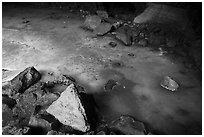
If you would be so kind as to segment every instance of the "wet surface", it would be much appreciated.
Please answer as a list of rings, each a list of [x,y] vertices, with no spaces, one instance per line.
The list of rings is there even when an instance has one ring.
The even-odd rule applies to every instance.
[[[3,14],[3,43],[2,47],[3,55],[3,68],[8,68],[12,71],[16,71],[32,65],[36,67],[43,75],[42,80],[46,81],[50,79],[47,73],[51,71],[56,75],[60,73],[64,74],[68,74],[72,76],[85,88],[87,92],[94,95],[99,111],[105,120],[112,120],[117,117],[124,114],[133,116],[137,119],[149,125],[152,131],[158,134],[186,134],[189,129],[195,129],[201,132],[202,110],[202,85],[196,73],[186,68],[182,63],[174,61],[171,57],[160,55],[159,51],[153,51],[149,48],[133,47],[126,47],[118,42],[116,47],[111,47],[108,45],[113,39],[109,37],[92,38],[92,34],[80,28],[84,20],[82,18],[69,13],[70,19],[65,19],[67,14],[63,13],[59,16],[55,16],[49,17],[51,10],[45,10],[43,13],[42,10],[25,9],[27,14],[22,14],[24,11],[19,10],[14,8],[14,9]],[[160,82],[166,75],[171,76],[180,86],[177,91],[173,93],[161,87]],[[104,92],[104,85],[111,79],[116,80],[119,84],[115,86],[108,92]],[[31,25],[29,31],[21,24],[23,15],[29,18]],[[61,92],[67,87],[59,85],[50,89],[52,93]],[[62,28],[65,24],[68,28]],[[183,58],[176,58],[178,59],[183,60]]]

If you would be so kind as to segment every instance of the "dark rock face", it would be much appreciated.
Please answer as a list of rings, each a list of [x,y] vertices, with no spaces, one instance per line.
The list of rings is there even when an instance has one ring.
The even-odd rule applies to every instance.
[[[63,124],[71,127],[76,130],[84,132],[88,132],[86,131],[90,130],[90,124],[88,118],[90,117],[86,114],[91,114],[90,113],[85,113],[91,109],[87,110],[85,106],[84,108],[86,102],[82,101],[83,99],[84,94],[80,94],[75,87],[75,86],[76,85],[72,84],[67,87],[67,88],[60,96],[56,101],[52,103],[46,111],[52,115],[57,119]],[[89,106],[90,108],[93,106]],[[95,113],[93,112],[91,112],[91,113]]]
[[[30,67],[28,68],[27,68],[13,79],[10,82],[10,87],[13,92],[13,94],[20,93],[22,93],[28,88],[32,85],[34,84],[41,79],[41,75],[34,67]]]
[[[143,135],[147,134],[147,132],[145,128],[145,126],[142,122],[136,121],[133,117],[129,116],[120,116],[119,118],[111,122],[109,125],[110,130],[118,134],[133,135]]]

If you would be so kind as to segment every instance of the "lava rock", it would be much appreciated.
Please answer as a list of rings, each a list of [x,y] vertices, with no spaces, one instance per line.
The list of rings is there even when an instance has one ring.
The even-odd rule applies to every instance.
[[[117,45],[117,43],[115,42],[111,42],[108,44],[112,47],[116,47]]]
[[[101,18],[98,16],[94,15],[92,16],[86,16],[86,19],[84,23],[84,27],[88,29],[93,30],[98,26],[101,24]]]
[[[76,130],[83,132],[90,130],[90,124],[88,118],[90,117],[86,114],[89,114],[93,112],[88,112],[87,107],[85,107],[88,100],[84,101],[83,100],[84,96],[86,99],[85,92],[84,94],[80,94],[77,90],[74,84],[70,84],[65,91],[61,93],[60,97],[54,102],[49,107],[46,111],[52,115],[57,119],[63,124],[71,127]],[[90,105],[89,107],[91,107]],[[87,112],[89,113],[86,113]]]
[[[105,11],[100,10],[96,11],[97,15],[103,19],[107,19],[108,17],[108,13]]]
[[[171,78],[172,77],[166,76],[165,76],[161,82],[160,84],[162,87],[171,91],[176,91],[179,87],[178,83]]]
[[[111,30],[112,26],[111,24],[107,23],[101,23],[101,24],[97,26],[94,30],[94,34],[99,35],[97,36],[102,36],[106,34]]]
[[[114,87],[118,85],[118,82],[114,80],[110,79],[112,80],[107,80],[109,81],[105,84],[104,89],[104,90],[109,92],[109,91],[113,90]]]
[[[13,92],[13,94],[19,93],[23,93],[24,91],[32,85],[39,81],[41,78],[41,74],[33,67],[29,67],[27,68],[22,72],[15,77],[15,78],[10,81],[10,87]]]
[[[134,135],[142,135],[147,134],[147,131],[146,131],[144,123],[140,122],[141,121],[136,121],[133,117],[129,116],[120,116],[119,118],[111,122],[109,125],[110,130],[117,134]]]

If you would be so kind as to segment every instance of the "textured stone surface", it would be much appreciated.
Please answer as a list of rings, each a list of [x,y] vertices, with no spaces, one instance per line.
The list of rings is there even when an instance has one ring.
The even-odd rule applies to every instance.
[[[90,126],[88,122],[87,123],[87,118],[85,110],[76,89],[73,83],[69,86],[68,86],[66,90],[62,93],[61,94],[59,98],[51,105],[49,107],[46,111],[54,116],[59,120],[62,124],[70,126],[75,129],[80,131],[85,132],[89,130],[90,128]]]
[[[14,93],[14,94],[17,93],[22,93],[28,88],[32,85],[36,83],[39,79],[40,81],[41,75],[34,67],[29,67],[27,68],[13,79],[12,79],[10,83],[10,87]]]
[[[98,26],[99,26],[101,22],[101,18],[98,16],[94,15],[92,16],[87,16],[85,22],[84,23],[84,27],[88,28],[89,29],[93,30]]]

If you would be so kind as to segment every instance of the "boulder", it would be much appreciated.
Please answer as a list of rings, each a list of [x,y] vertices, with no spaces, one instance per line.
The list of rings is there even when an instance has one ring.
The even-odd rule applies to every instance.
[[[176,91],[179,87],[178,83],[171,78],[172,77],[166,76],[165,76],[161,82],[160,84],[162,87],[171,91]]]
[[[127,27],[121,27],[115,31],[116,33],[116,39],[120,40],[124,45],[129,46],[132,44],[132,36],[131,29],[130,29]]]
[[[117,43],[115,42],[111,42],[108,44],[112,47],[116,47],[117,45]]]
[[[88,132],[86,131],[90,130],[91,123],[89,118],[93,118],[92,112],[93,113],[94,113],[92,108],[94,107],[90,106],[87,106],[89,100],[87,95],[85,93],[79,92],[76,88],[74,84],[70,84],[65,91],[61,93],[60,97],[50,105],[46,111],[52,115],[57,119],[63,124],[71,127],[76,130],[83,132]]]
[[[13,92],[13,94],[20,93],[22,93],[28,88],[32,85],[39,81],[41,78],[41,74],[33,67],[29,67],[27,68],[22,72],[15,77],[15,78],[10,81],[10,85],[9,86],[10,88]]]
[[[146,131],[144,123],[140,122],[141,121],[136,121],[133,117],[129,116],[120,116],[118,119],[114,120],[108,125],[110,130],[117,134],[134,135],[143,135],[147,134],[147,131]]]
[[[179,29],[184,29],[188,28],[190,24],[189,20],[187,16],[187,11],[183,9],[179,8],[177,8],[167,5],[164,4],[148,3],[148,7],[142,13],[136,17],[135,18],[133,22],[136,23],[157,22],[155,23],[170,23],[175,24],[177,25]]]
[[[103,19],[107,19],[108,17],[108,13],[105,11],[100,10],[96,11],[97,15]]]
[[[101,23],[101,24],[97,26],[94,30],[94,34],[99,35],[97,36],[102,36],[106,34],[111,30],[112,26],[111,24],[107,23]]]
[[[84,27],[88,29],[93,30],[98,26],[99,26],[101,22],[101,18],[98,16],[95,15],[91,16],[86,16],[86,19],[84,23]]]

